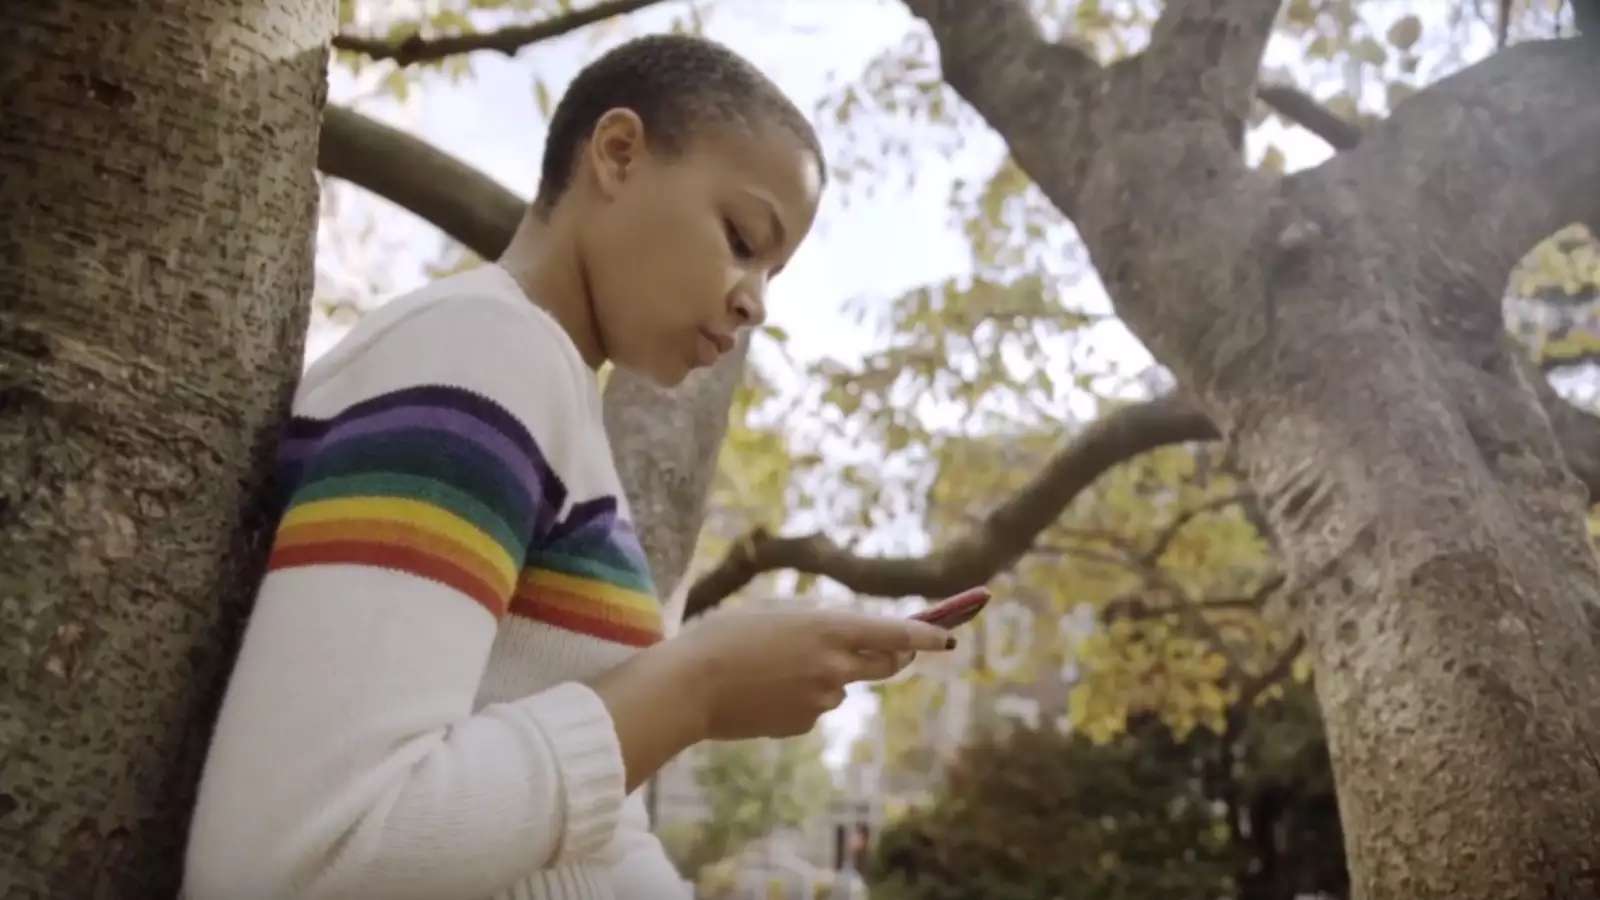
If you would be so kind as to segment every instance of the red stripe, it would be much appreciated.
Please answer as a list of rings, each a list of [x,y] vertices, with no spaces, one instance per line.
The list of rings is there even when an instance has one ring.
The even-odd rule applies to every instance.
[[[537,598],[520,593],[511,600],[510,614],[542,622],[571,631],[635,647],[647,647],[660,641],[662,636],[657,632],[629,626],[607,619],[576,613],[538,602]]]
[[[502,584],[495,566],[478,552],[447,533],[419,527],[410,523],[378,518],[358,518],[296,524],[283,528],[276,539],[280,547],[314,546],[349,542],[406,549],[416,553],[426,554],[462,571],[486,585]]]
[[[449,561],[432,554],[406,547],[357,541],[330,541],[314,544],[276,548],[270,557],[268,569],[273,570],[321,564],[360,564],[376,566],[409,573],[438,582],[462,592],[482,606],[498,619],[503,615],[508,599],[502,592],[473,574]]]

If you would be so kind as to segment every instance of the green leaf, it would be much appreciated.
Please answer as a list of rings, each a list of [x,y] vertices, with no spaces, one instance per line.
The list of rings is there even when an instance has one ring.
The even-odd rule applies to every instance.
[[[1311,0],[1291,0],[1284,12],[1285,20],[1292,25],[1307,28],[1315,24],[1317,9]]]
[[[404,103],[409,96],[410,84],[410,79],[407,72],[403,69],[396,69],[385,76],[380,89],[393,95],[397,101]]]
[[[886,437],[886,446],[888,451],[896,452],[904,449],[910,443],[910,432],[905,426],[896,423],[889,426]]]
[[[467,34],[474,33],[476,29],[472,21],[460,11],[455,9],[446,8],[440,10],[428,19],[432,32],[442,34]]]
[[[1280,175],[1284,173],[1286,166],[1286,157],[1276,145],[1267,147],[1259,168],[1265,171]]]
[[[1389,43],[1400,50],[1409,50],[1419,39],[1422,32],[1422,26],[1419,18],[1415,15],[1407,15],[1397,20],[1388,30],[1386,37]]]
[[[1354,120],[1360,115],[1355,99],[1348,94],[1341,93],[1327,100],[1327,105],[1330,111],[1344,119]]]
[[[548,120],[551,116],[553,107],[552,98],[547,86],[542,78],[536,78],[534,86],[535,99],[542,117]]]
[[[1351,55],[1357,59],[1375,66],[1381,66],[1387,61],[1388,52],[1381,43],[1369,37],[1357,43],[1351,50]]]

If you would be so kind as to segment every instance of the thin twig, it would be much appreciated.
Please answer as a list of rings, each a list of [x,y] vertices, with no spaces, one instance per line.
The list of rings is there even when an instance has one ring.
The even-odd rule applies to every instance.
[[[1334,113],[1310,95],[1296,88],[1285,85],[1260,86],[1257,91],[1258,98],[1280,114],[1317,135],[1337,150],[1347,150],[1355,147],[1362,139],[1362,130]]]
[[[457,54],[481,50],[496,50],[509,56],[526,46],[563,35],[590,24],[633,12],[662,1],[658,0],[607,0],[591,7],[551,18],[529,25],[510,26],[496,31],[455,35],[426,40],[417,32],[397,41],[344,34],[334,36],[333,45],[337,49],[361,53],[375,60],[393,59],[400,66],[440,59]]]

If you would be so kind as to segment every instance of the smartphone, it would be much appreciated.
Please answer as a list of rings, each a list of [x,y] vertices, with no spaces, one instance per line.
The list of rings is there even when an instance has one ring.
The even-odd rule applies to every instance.
[[[953,629],[970,621],[985,607],[991,598],[990,591],[984,587],[976,587],[942,600],[910,617],[948,629]]]

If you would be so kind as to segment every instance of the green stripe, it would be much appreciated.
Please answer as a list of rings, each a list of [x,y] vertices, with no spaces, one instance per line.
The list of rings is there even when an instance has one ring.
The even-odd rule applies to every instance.
[[[489,508],[516,533],[525,529],[531,537],[534,520],[533,502],[522,484],[497,457],[469,441],[441,432],[416,429],[347,439],[323,448],[310,460],[303,479],[305,488],[316,482],[381,472],[407,475],[446,484]]]
[[[620,568],[589,557],[579,557],[547,551],[534,551],[529,557],[527,566],[600,581],[648,595],[653,595],[654,588],[647,574],[630,567]]]
[[[401,473],[381,471],[323,478],[306,484],[295,494],[294,505],[316,501],[349,498],[394,498],[416,500],[442,508],[471,523],[495,539],[519,566],[526,552],[527,541],[519,538],[503,517],[471,495],[437,479]]]

